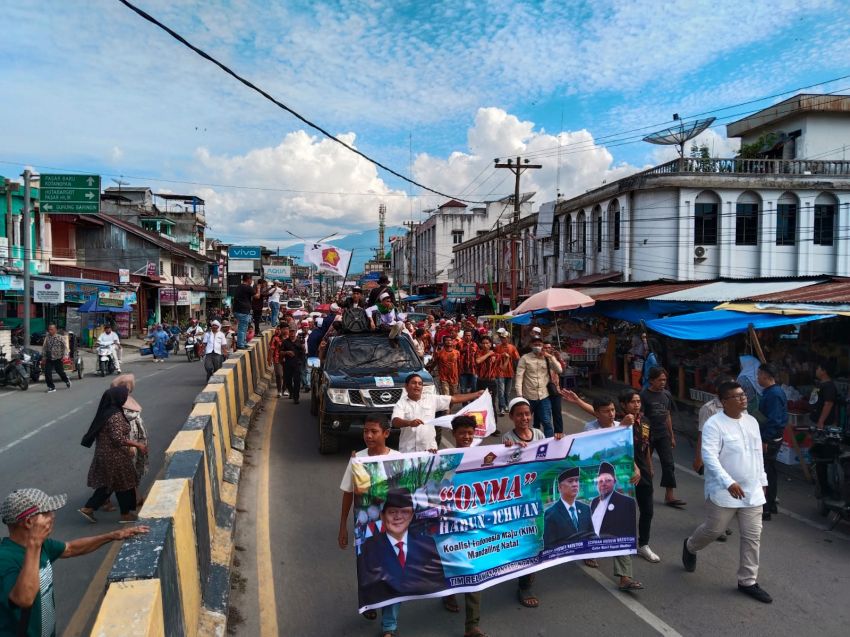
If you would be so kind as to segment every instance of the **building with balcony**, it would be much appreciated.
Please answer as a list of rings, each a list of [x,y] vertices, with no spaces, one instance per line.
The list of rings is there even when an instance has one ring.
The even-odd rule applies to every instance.
[[[850,96],[797,96],[727,126],[728,136],[740,136],[754,158],[679,158],[589,191],[574,198],[551,203],[551,215],[539,215],[537,251],[542,268],[540,288],[591,275],[606,275],[628,281],[674,280],[687,281],[726,278],[787,277],[822,275],[850,276],[850,160],[843,159],[845,146],[850,151]]]
[[[487,279],[476,280],[471,269],[457,267],[455,248],[504,226],[511,222],[514,208],[514,196],[509,196],[496,200],[487,202],[482,206],[470,207],[459,201],[451,200],[432,210],[426,211],[427,218],[411,226],[407,234],[391,241],[391,261],[390,270],[396,283],[420,292],[422,288],[435,288],[446,283],[472,284],[482,282]],[[534,192],[520,195],[520,219],[531,215]]]

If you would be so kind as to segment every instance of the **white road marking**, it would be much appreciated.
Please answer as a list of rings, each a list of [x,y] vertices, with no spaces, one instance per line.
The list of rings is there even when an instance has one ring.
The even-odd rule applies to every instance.
[[[78,412],[87,406],[95,402],[95,399],[92,399],[63,414],[58,417],[46,422],[40,426],[28,432],[19,438],[11,442],[0,448],[0,454],[1,454],[13,448],[19,444],[52,426],[62,420]],[[160,373],[174,369],[174,367],[164,367],[144,376],[137,376],[136,379],[141,380],[149,378]],[[1,397],[9,394],[0,394]]]
[[[67,412],[62,415],[47,422],[25,434],[16,440],[9,443],[0,449],[0,454],[1,454],[16,446],[22,442],[57,423],[58,422],[79,411],[84,407],[94,402],[94,400],[91,400]]]
[[[617,586],[597,569],[587,567],[581,564],[580,567],[586,574],[594,579],[597,583],[608,591],[611,595],[642,620],[660,634],[669,637],[683,637],[680,633],[644,606],[630,593],[619,591]]]
[[[831,537],[835,537],[846,541],[850,541],[850,536],[838,532],[832,529],[828,526],[809,519],[792,511],[788,510],[783,507],[778,507],[779,513],[796,521],[823,532],[830,534]],[[704,481],[704,476],[700,475],[689,467],[676,463],[676,470],[683,472]]]

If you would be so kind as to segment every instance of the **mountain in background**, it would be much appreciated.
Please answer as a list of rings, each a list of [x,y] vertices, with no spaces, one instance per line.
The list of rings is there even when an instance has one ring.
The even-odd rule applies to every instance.
[[[378,243],[378,229],[372,229],[357,233],[350,234],[340,238],[333,237],[327,242],[342,249],[354,251],[350,268],[350,274],[363,273],[365,262],[373,257]],[[404,235],[407,231],[405,227],[387,226],[385,230],[385,238],[384,251],[389,252],[390,248],[389,237]],[[280,249],[280,254],[295,256],[303,263],[304,243],[298,243]]]

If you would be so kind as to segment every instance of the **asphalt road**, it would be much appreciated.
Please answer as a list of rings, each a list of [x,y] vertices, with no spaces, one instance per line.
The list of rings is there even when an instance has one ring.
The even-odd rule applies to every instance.
[[[780,488],[780,514],[765,524],[762,540],[760,583],[775,599],[774,605],[763,605],[737,593],[738,532],[725,543],[716,543],[699,554],[697,573],[684,573],[681,562],[682,541],[702,520],[703,480],[689,469],[694,449],[684,440],[677,449],[679,496],[690,503],[683,511],[662,506],[663,489],[656,488],[651,546],[663,559],[655,565],[634,557],[635,577],[645,584],[645,591],[624,594],[615,589],[611,561],[603,559],[598,570],[571,563],[539,572],[535,589],[541,603],[538,609],[524,609],[517,603],[514,583],[504,583],[483,591],[482,628],[493,636],[549,636],[583,633],[613,635],[798,635],[802,634],[845,635],[850,612],[843,600],[850,587],[850,536],[846,527],[828,532],[815,512],[807,484],[785,478]],[[336,543],[340,502],[339,484],[350,450],[362,448],[356,440],[332,457],[318,455],[315,419],[309,415],[307,399],[296,407],[289,400],[271,398],[250,437],[240,493],[231,634],[247,637],[271,635],[291,636],[379,634],[379,622],[369,622],[357,615],[354,552],[340,550]],[[463,616],[446,613],[438,599],[404,603],[400,613],[400,635],[463,635]],[[565,427],[577,431],[581,420],[570,414]]]
[[[57,513],[53,537],[61,540],[106,532],[118,527],[118,512],[98,514],[99,524],[89,524],[76,511],[90,495],[86,480],[93,450],[80,446],[80,440],[91,422],[102,393],[109,385],[111,378],[101,378],[88,370],[81,381],[73,377],[70,391],[59,381],[56,393],[46,394],[43,380],[24,392],[17,389],[0,388],[0,479],[3,495],[19,487],[37,487],[51,494],[68,493],[68,504]],[[204,386],[205,374],[201,362],[189,363],[184,356],[172,356],[167,362],[154,364],[149,357],[141,359],[127,348],[121,369],[136,374],[137,383],[134,395],[143,408],[143,415],[150,439],[150,470],[143,481],[142,489],[145,493],[163,465],[163,453],[187,417],[196,394]],[[58,624],[56,633],[63,637],[86,634],[91,612],[96,606],[105,587],[105,578],[117,545],[109,545],[90,555],[57,562],[54,567]],[[94,369],[94,357],[86,354],[85,369]]]

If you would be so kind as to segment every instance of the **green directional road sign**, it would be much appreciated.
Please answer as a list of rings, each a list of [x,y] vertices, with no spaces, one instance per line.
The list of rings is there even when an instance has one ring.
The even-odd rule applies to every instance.
[[[40,174],[39,193],[40,209],[45,212],[53,214],[60,213],[90,214],[99,212],[100,204],[100,192],[101,178],[97,175]]]

